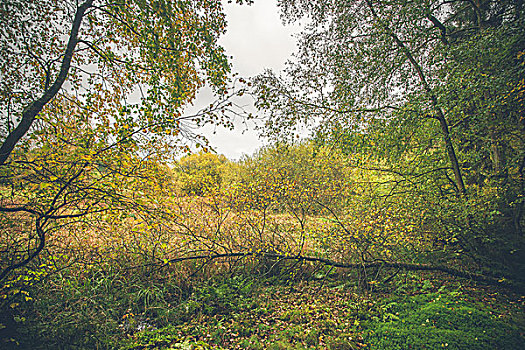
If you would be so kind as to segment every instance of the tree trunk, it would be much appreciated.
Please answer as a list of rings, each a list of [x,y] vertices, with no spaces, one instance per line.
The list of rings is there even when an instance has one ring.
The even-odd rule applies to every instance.
[[[66,79],[68,74],[75,49],[78,42],[78,34],[82,20],[86,11],[92,4],[93,0],[86,0],[82,5],[77,8],[70,35],[61,65],[59,74],[52,85],[48,88],[38,100],[33,101],[30,105],[26,107],[22,113],[22,119],[16,128],[10,132],[0,148],[0,166],[4,165],[17,144],[20,140],[29,130],[37,116],[48,102],[58,93]]]
[[[405,55],[416,72],[423,88],[429,97],[431,103],[436,115],[433,117],[440,122],[440,127],[449,161],[454,174],[455,182],[458,192],[462,195],[466,195],[466,191],[459,164],[453,144],[450,138],[449,127],[442,109],[439,107],[437,98],[428,83],[421,67],[408,48],[382,19],[377,14],[371,2],[367,0],[368,7],[375,18],[394,41],[397,46]]]

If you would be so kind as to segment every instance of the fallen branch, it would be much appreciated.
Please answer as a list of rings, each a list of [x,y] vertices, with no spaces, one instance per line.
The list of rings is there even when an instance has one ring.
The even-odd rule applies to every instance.
[[[328,266],[351,269],[362,268],[384,267],[401,269],[415,271],[431,271],[442,272],[452,276],[463,278],[491,285],[508,288],[519,292],[523,292],[523,287],[505,278],[497,278],[441,265],[419,264],[396,262],[392,262],[380,260],[370,262],[354,263],[345,263],[319,257],[292,255],[264,252],[257,252],[233,253],[224,253],[218,254],[189,256],[176,258],[168,260],[163,266],[180,262],[194,260],[200,260],[204,259],[209,261],[218,259],[236,257],[263,257],[281,260],[289,260],[315,262],[324,264]]]

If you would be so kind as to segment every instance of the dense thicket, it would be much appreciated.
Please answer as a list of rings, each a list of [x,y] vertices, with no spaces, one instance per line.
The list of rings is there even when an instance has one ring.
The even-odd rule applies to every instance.
[[[500,287],[524,290],[525,44],[524,10],[521,1],[459,0],[330,1],[280,0],[284,21],[308,19],[297,53],[281,77],[269,71],[253,79],[257,105],[267,118],[262,132],[276,141],[237,162],[209,152],[208,142],[193,132],[205,123],[233,126],[230,115],[241,113],[230,99],[253,85],[239,78],[230,88],[229,65],[217,40],[227,24],[219,1],[124,0],[42,1],[0,1],[0,141],[0,348],[253,348],[385,348],[429,347],[517,349],[523,346],[522,298],[500,292]],[[206,83],[217,92],[217,101],[195,115],[184,115],[184,108]],[[173,156],[192,147],[204,151],[177,159]],[[297,141],[307,127],[312,137]]]
[[[228,124],[228,118],[218,119],[217,111],[232,110],[228,100],[234,94],[229,87],[230,67],[223,49],[216,43],[226,24],[221,4],[214,1],[122,1],[100,0],[70,1],[20,1],[0,1],[0,69],[2,76],[0,87],[0,204],[1,249],[0,280],[6,278],[15,269],[24,266],[39,254],[53,234],[68,225],[91,222],[93,227],[103,213],[117,213],[123,210],[143,209],[147,201],[142,191],[152,186],[163,176],[155,170],[164,162],[182,149],[187,150],[192,144],[206,149],[206,140],[193,132],[194,128],[207,123]],[[219,95],[210,107],[192,115],[183,113],[185,106],[195,99],[197,91],[206,84]]]
[[[306,124],[316,127],[318,141],[338,147],[348,154],[359,152],[367,156],[355,166],[389,173],[395,180],[391,193],[404,193],[419,199],[420,211],[428,215],[444,241],[455,242],[453,250],[485,266],[506,265],[508,273],[522,277],[524,209],[523,199],[525,155],[524,90],[524,10],[521,1],[335,1],[291,1],[281,3],[285,20],[295,21],[307,16],[311,21],[301,37],[299,52],[281,77],[270,71],[256,78],[259,108],[268,111],[267,133],[279,137],[293,135],[296,128]]]

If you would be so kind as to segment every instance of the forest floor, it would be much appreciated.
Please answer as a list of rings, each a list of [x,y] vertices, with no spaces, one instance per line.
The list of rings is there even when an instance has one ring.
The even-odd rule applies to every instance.
[[[376,349],[504,349],[512,350],[525,349],[524,297],[496,289],[462,284],[458,281],[422,279],[420,275],[405,281],[394,289],[380,285],[370,286],[368,292],[358,291],[349,283],[337,279],[283,284],[249,279],[235,278],[195,290],[187,300],[177,306],[181,322],[160,328],[153,328],[154,320],[137,318],[133,315],[128,315],[124,327],[143,328],[119,343],[121,349]]]
[[[308,275],[281,274],[271,277],[253,272],[243,274],[203,276],[194,280],[159,271],[155,274],[128,274],[110,270],[87,273],[72,268],[50,275],[33,286],[5,297],[0,320],[0,349],[118,349],[122,350],[163,349],[336,349],[340,350],[373,349],[383,350],[412,349],[516,350],[525,349],[525,296],[500,288],[485,286],[463,279],[427,272],[394,271],[394,277],[386,280],[356,283],[359,279],[356,271],[334,273],[331,269],[322,269]]]

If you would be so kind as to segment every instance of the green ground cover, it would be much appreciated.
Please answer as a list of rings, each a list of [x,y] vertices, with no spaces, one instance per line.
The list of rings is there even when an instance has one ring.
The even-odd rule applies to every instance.
[[[486,295],[458,285],[434,288],[428,280],[408,291],[389,292],[385,290],[372,294],[356,293],[354,288],[340,281],[300,283],[291,285],[258,284],[240,280],[229,280],[224,284],[199,289],[177,307],[181,322],[164,327],[148,329],[135,333],[119,343],[120,349],[208,349],[212,348],[235,349],[476,349],[524,349],[522,299],[513,300],[496,292]]]

